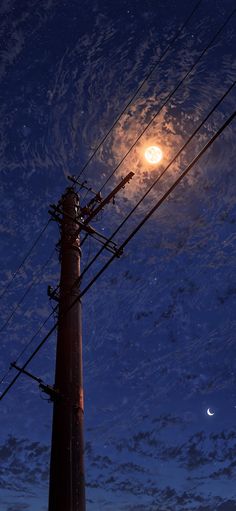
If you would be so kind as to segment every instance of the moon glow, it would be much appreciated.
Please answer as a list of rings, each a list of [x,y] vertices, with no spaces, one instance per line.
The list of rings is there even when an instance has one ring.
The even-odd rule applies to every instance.
[[[149,146],[145,151],[145,157],[147,161],[151,164],[155,164],[159,162],[160,162],[163,157],[163,154],[161,149],[157,146]]]
[[[207,411],[208,416],[213,416],[214,414],[214,412],[211,412],[210,408],[208,408]]]

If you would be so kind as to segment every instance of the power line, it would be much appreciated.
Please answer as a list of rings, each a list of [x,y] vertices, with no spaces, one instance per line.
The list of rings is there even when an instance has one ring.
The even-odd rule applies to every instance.
[[[18,355],[14,362],[17,363],[18,361],[29,347],[32,343],[33,341],[40,332],[45,325],[48,321],[54,314],[57,310],[58,309],[58,305],[56,305],[52,310],[50,313],[40,326],[36,333],[32,336],[28,343],[26,344],[22,350]]]
[[[2,385],[2,383],[3,383],[10,372],[12,368],[13,367],[9,367],[5,373],[3,375],[0,381],[0,385]]]
[[[126,153],[119,163],[114,169],[100,189],[98,193],[100,193],[118,169],[143,135],[164,107],[193,70],[199,62],[203,56],[208,50],[212,45],[221,32],[225,27],[235,13],[236,9],[234,9],[226,19],[219,29],[198,57],[187,73],[184,76],[178,83],[176,87],[170,92],[159,109],[154,115],[138,137]],[[104,250],[103,246],[98,253],[94,258],[91,263],[81,274],[80,279],[87,270],[100,254]],[[124,224],[122,223],[118,229],[112,236],[113,237]],[[167,169],[166,168],[162,174],[159,177],[157,181],[153,184],[152,188],[160,178]],[[85,235],[84,239],[82,241],[82,245],[86,240],[89,235]],[[135,210],[142,201],[145,197],[136,205]],[[227,92],[226,96],[228,93],[234,85],[234,83]],[[175,159],[179,156],[176,154]],[[216,105],[212,111],[217,107]],[[207,118],[212,114],[210,113]],[[113,238],[109,238],[109,242],[110,240]],[[126,220],[125,221],[129,218],[130,214]],[[174,162],[172,160],[171,164]],[[207,120],[206,118],[204,122]]]
[[[140,229],[144,224],[153,214],[160,206],[172,192],[201,157],[205,152],[220,135],[224,130],[234,119],[236,115],[236,109],[231,115],[219,129],[215,134],[206,144],[203,148],[187,167],[180,176],[162,197],[143,219],[136,227],[121,245],[119,250],[123,250],[128,243]],[[84,294],[86,293],[99,277],[107,268],[116,257],[114,254],[98,272],[93,278],[87,286],[82,291],[77,299],[81,299]]]
[[[22,368],[14,367],[19,371],[18,375],[23,372],[37,381],[54,402],[54,408],[51,463],[49,508],[54,510],[54,502],[62,511],[67,502],[78,503],[80,509],[85,509],[83,455],[83,417],[84,413],[83,398],[82,363],[81,316],[81,308],[80,299],[114,260],[114,256],[97,274],[81,293],[70,292],[71,285],[70,278],[74,282],[79,275],[80,263],[80,252],[77,222],[81,227],[79,219],[82,212],[81,220],[83,220],[83,210],[80,211],[77,194],[74,187],[70,187],[62,197],[60,203],[62,203],[61,261],[61,285],[59,319],[54,326],[30,356]],[[41,379],[35,377],[25,370],[27,366],[46,341],[56,327],[58,327],[58,340],[56,366],[55,388],[41,383]],[[154,212],[153,207],[142,221],[123,243],[123,248]],[[1,400],[17,380],[16,376],[3,393]],[[99,210],[99,206],[91,211],[90,218]],[[177,180],[168,192],[171,193],[177,185],[179,180]],[[107,198],[99,205],[101,209]],[[73,211],[71,221],[67,219]],[[73,312],[68,315],[68,311],[73,308]],[[162,197],[163,201],[167,199],[167,195]],[[193,165],[197,162],[197,158],[191,164]],[[110,195],[115,194],[116,187]],[[65,467],[62,474],[60,468]],[[69,300],[66,294],[69,290]],[[61,217],[57,216],[60,223]],[[68,345],[70,357],[68,357]],[[56,492],[59,486],[60,492]],[[70,330],[68,335],[68,326]],[[161,203],[159,200],[158,207]],[[77,295],[75,299],[73,295]]]
[[[182,146],[177,153],[154,181],[144,194],[127,215],[121,223],[112,234],[107,241],[101,248],[86,267],[84,269],[81,274],[80,281],[84,275],[100,255],[106,247],[106,244],[109,243],[120,230],[124,225],[139,206],[146,197],[156,185],[159,181],[181,154],[211,116],[214,112],[228,95],[235,86],[236,79],[229,87],[226,91],[214,105],[209,112],[193,132],[192,134]]]
[[[18,361],[26,351],[43,328],[48,321],[54,314],[57,310],[58,309],[58,305],[56,306],[55,306],[47,317],[40,326],[36,332],[30,339],[28,342],[17,356],[17,357],[14,362],[15,363],[19,362]],[[12,368],[11,365],[0,380],[0,386],[10,372]],[[1,395],[0,397],[1,399]]]
[[[234,111],[208,142],[207,142],[203,148],[187,167],[180,176],[162,197],[143,219],[130,234],[122,244],[120,248],[123,249],[139,230],[150,217],[160,206],[168,196],[176,187],[180,182],[187,174],[195,164],[213,143],[233,120],[236,115],[236,111]],[[34,357],[42,347],[51,335],[56,329],[58,325],[58,320],[45,336],[30,356],[23,365],[21,369],[15,376],[5,389],[0,397],[1,401],[15,383],[19,377],[21,373],[28,365]],[[114,254],[107,262],[98,272],[89,283],[73,301],[69,307],[61,314],[64,315],[74,306],[77,301],[81,299],[84,295],[109,266],[116,257]]]
[[[99,194],[101,192],[127,157],[142,137],[149,127],[176,92],[181,86],[197,65],[204,55],[210,48],[236,12],[235,8],[226,19],[225,21],[218,30],[197,58],[188,71],[178,83],[174,89],[169,93],[160,107],[137,138],[112,172],[105,181],[99,190]]]
[[[9,281],[6,285],[1,294],[0,295],[0,299],[4,297],[7,291],[18,273],[23,266],[35,247],[46,230],[51,220],[50,218],[40,232],[30,248],[25,255],[23,259],[17,268]]]
[[[0,328],[0,333],[3,331],[10,321],[28,294],[36,283],[38,279],[38,276],[36,275],[30,284],[17,303],[13,310]],[[55,251],[54,247],[53,250],[50,255],[37,273],[38,274],[40,270],[40,273],[46,268],[53,255]],[[39,282],[42,278],[42,273],[39,280]]]
[[[18,354],[16,360],[15,358],[15,363],[19,362],[18,361],[29,347],[45,325],[48,321],[53,315],[56,311],[58,307],[59,306],[55,306],[52,310],[50,314],[48,316],[43,322],[40,326],[38,330],[36,332],[30,339],[29,341]],[[12,369],[11,365],[3,375],[0,381],[0,387]],[[55,250],[55,247],[49,258],[46,262],[44,266],[46,267],[47,264],[51,258]]]
[[[191,72],[196,65],[213,43],[220,33],[230,20],[235,13],[236,9],[234,9],[220,28],[202,52],[188,72],[185,76],[179,83],[175,89],[171,94],[173,94]],[[80,299],[91,286],[103,272],[116,256],[112,256],[110,260],[106,264],[95,276],[92,280],[81,293],[74,303],[73,301],[72,305],[79,299]],[[24,369],[32,359],[46,341],[57,327],[58,321],[56,323],[41,342],[31,356],[26,362],[22,369]],[[11,384],[9,385],[0,398],[1,399],[4,397],[5,393],[9,387],[9,388],[13,385],[20,373],[18,373]],[[134,146],[141,137],[143,133],[142,133],[132,146],[129,151],[130,152]],[[145,132],[148,127],[158,114],[158,112],[152,119],[149,124],[144,131]],[[215,139],[215,137],[208,143],[211,145]],[[218,137],[222,130],[216,133]],[[203,150],[203,152],[208,148],[208,144]],[[225,129],[226,125],[223,125],[223,129]],[[119,167],[124,159],[119,163]],[[197,160],[193,164],[192,162],[190,169]],[[125,241],[124,244],[120,248],[126,245]],[[115,171],[118,167],[113,171],[113,175]],[[32,338],[29,343],[29,345],[32,341]],[[54,312],[52,310],[51,316]],[[167,98],[169,99],[170,94]],[[233,120],[231,118],[230,122]],[[124,156],[126,157],[128,153]],[[200,157],[202,153],[200,153]],[[137,204],[135,208],[136,210]],[[50,316],[46,320],[48,320]]]
[[[117,170],[121,165],[125,159],[158,115],[163,108],[189,75],[191,73],[202,57],[210,47],[221,32],[230,20],[235,13],[236,9],[234,9],[220,28],[205,48],[201,53],[189,70],[172,91],[173,92],[169,93],[164,102],[135,141],[118,164],[102,186],[99,191],[101,191],[112,177]],[[182,26],[177,32],[171,42],[163,53],[159,60],[152,69],[146,77],[135,94],[117,119],[109,131],[96,149],[93,154],[88,161],[81,171],[80,176],[82,172],[86,167],[93,157],[94,155],[105,140],[115,125],[143,86],[146,81],[163,58],[165,54],[169,51],[170,47],[184,28],[192,16],[199,6],[202,0],[200,0],[196,5]],[[24,264],[48,226],[50,219],[48,221],[25,256],[10,280],[4,289],[0,296],[0,300],[3,297],[14,279]]]
[[[173,96],[176,91],[182,84],[190,73],[192,72],[194,68],[199,62],[202,57],[210,47],[218,36],[228,23],[236,11],[236,9],[234,9],[227,18],[226,20],[213,37],[194,63],[189,70],[172,91],[166,98],[164,102],[145,128],[126,153],[122,159],[109,176],[105,182],[100,189],[99,192],[103,191],[102,190],[117,170],[121,165],[125,159],[155,119],[159,114],[164,106],[168,103],[169,99]],[[136,205],[135,207],[120,225],[117,229],[109,239],[110,242],[124,224],[146,196],[151,190],[163,175],[169,167],[175,160],[179,155],[181,153],[177,153],[177,154],[164,171],[160,175],[140,201]],[[194,132],[191,138],[187,142],[181,149],[180,152],[184,149],[189,142],[221,102],[228,94],[234,86],[235,82],[234,81],[231,87],[227,90],[223,97],[219,100],[205,119],[200,125]],[[80,278],[81,280],[85,273],[101,253],[107,245],[105,244],[94,257],[87,267],[82,271]],[[85,235],[82,243],[86,241],[88,235]]]
[[[97,153],[123,115],[132,103],[144,86],[153,73],[158,67],[177,39],[187,25],[190,20],[202,2],[202,0],[199,0],[195,5],[191,12],[177,31],[174,36],[161,55],[156,63],[154,64],[149,72],[145,77],[130,99],[120,113],[104,136],[99,143],[83,167],[78,175],[77,179],[79,179],[82,174],[88,166],[91,161]]]

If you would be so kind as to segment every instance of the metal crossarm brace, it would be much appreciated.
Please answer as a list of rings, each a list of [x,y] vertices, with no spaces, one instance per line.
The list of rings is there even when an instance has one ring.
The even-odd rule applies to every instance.
[[[53,387],[49,385],[45,384],[41,378],[37,377],[28,371],[24,369],[17,366],[15,362],[11,362],[11,367],[15,368],[19,372],[28,376],[39,384],[39,388],[45,393],[49,396],[52,401],[60,396],[59,392]]]
[[[108,196],[100,202],[100,204],[93,210],[85,221],[86,224],[92,220],[98,213],[100,211],[104,208],[104,206],[110,202],[120,190],[122,188],[124,188],[127,183],[133,178],[134,174],[134,172],[130,172],[126,177],[122,179],[122,180]],[[80,211],[83,211],[83,207],[82,210]]]

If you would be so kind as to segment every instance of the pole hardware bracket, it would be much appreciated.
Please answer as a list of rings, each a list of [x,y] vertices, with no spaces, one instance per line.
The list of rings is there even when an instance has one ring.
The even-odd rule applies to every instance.
[[[84,215],[89,215],[90,211],[95,207],[96,203],[96,202],[101,203],[103,200],[102,196],[100,192],[98,192],[95,197],[93,197],[87,205],[81,208],[81,213]]]
[[[51,287],[53,286],[48,285],[47,290],[47,294],[49,297],[50,298],[56,301],[57,302],[59,302],[59,296],[57,292]]]
[[[51,216],[53,221],[55,221],[59,223],[60,225],[62,221],[62,220],[60,216],[59,215],[55,213],[55,211],[48,210],[48,212]],[[50,205],[51,208],[54,205]]]

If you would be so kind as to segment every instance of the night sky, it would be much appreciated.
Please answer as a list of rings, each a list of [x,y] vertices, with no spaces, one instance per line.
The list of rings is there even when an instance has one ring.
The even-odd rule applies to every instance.
[[[124,255],[110,266],[83,298],[83,319],[87,509],[93,511],[236,511],[235,471],[236,465],[236,401],[235,320],[234,309],[236,290],[235,254],[235,187],[236,125],[233,121],[125,249]],[[77,175],[128,101],[158,60],[194,7],[195,1],[165,0],[2,0],[0,7],[0,65],[1,251],[0,255],[1,337],[0,380],[50,313],[54,304],[47,298],[47,285],[56,286],[60,277],[57,244],[59,237],[58,225],[52,221],[3,296],[4,289],[48,219],[49,204],[57,202],[68,184],[67,173]],[[106,196],[130,170],[135,172],[135,177],[91,225],[108,237],[169,162],[236,77],[236,13],[183,84],[162,109],[164,102],[235,7],[235,0],[203,0],[193,16],[82,175],[95,190],[99,189],[155,114],[161,111],[102,191]],[[52,406],[33,381],[23,375],[0,403],[0,511],[47,511],[47,505]],[[217,110],[132,216],[116,238],[118,246],[174,181],[235,108],[236,92],[234,88]],[[53,384],[56,337],[54,333],[28,368],[48,384]],[[145,147],[156,143],[163,149],[164,159],[157,165],[150,165],[142,158]],[[53,314],[18,361],[22,364],[56,320]],[[100,246],[90,238],[83,246],[82,267],[90,260]],[[110,256],[105,250],[84,278],[83,287]],[[1,393],[16,372],[12,368],[0,386]],[[82,191],[82,205],[91,197]],[[207,416],[208,407],[215,414]]]

